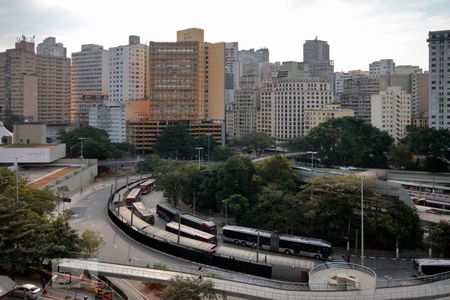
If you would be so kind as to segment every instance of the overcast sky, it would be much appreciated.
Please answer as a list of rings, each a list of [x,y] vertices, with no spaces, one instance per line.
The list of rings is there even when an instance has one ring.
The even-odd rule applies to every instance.
[[[418,65],[428,70],[428,53],[426,40],[429,31],[450,29],[450,0],[444,0],[225,0],[162,0],[158,1],[140,0],[0,0],[0,51],[14,47],[15,39],[21,35],[34,36],[36,44],[48,36],[54,36],[67,47],[69,53],[80,51],[82,44],[94,43],[102,45],[106,48],[127,44],[129,34],[141,35],[141,42],[154,41],[175,41],[177,30],[195,27],[205,29],[205,40],[211,42],[239,42],[239,49],[266,47],[270,49],[270,61],[302,61],[302,45],[304,40],[318,38],[330,43],[330,55],[335,63],[335,71],[358,69],[367,69],[370,62],[384,58],[393,58],[397,65],[404,64]]]

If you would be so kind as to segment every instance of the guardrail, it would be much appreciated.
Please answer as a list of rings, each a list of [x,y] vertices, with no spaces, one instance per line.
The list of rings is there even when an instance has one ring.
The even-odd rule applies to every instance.
[[[439,281],[444,280],[450,279],[450,271],[448,272],[432,275],[422,276],[400,279],[392,279],[388,277],[387,276],[386,281],[381,281],[377,282],[377,288],[381,288],[402,287],[420,285]]]

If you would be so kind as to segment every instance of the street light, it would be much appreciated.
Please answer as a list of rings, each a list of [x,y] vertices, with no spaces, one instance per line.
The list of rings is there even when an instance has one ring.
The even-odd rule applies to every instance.
[[[364,266],[364,202],[363,204],[364,200],[364,177],[361,177],[361,265]]]
[[[82,160],[84,159],[83,154],[83,141],[87,138],[83,137],[79,137],[78,139],[79,139],[81,144],[80,157]]]
[[[313,170],[313,160],[314,154],[315,154],[319,153],[315,151],[308,151],[307,154],[311,154],[311,173]]]
[[[16,202],[19,202],[19,171],[18,160],[18,156],[13,156],[10,158],[14,158],[15,160],[15,166],[14,164],[16,171]]]
[[[55,281],[58,276],[58,274],[56,274],[52,276],[51,279],[45,286],[41,292],[36,299],[39,299],[44,293],[47,288],[50,284],[51,283]]]
[[[205,149],[202,147],[197,147],[194,149],[198,150],[198,165],[200,169],[200,154],[201,150]]]
[[[212,134],[207,134],[208,138],[208,164],[210,161],[210,141]]]

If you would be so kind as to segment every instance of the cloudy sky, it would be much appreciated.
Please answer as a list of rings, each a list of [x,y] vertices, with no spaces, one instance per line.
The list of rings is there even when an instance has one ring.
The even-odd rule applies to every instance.
[[[397,64],[414,64],[428,70],[428,56],[426,39],[429,31],[450,29],[450,0],[225,0],[165,0],[159,1],[137,0],[0,0],[0,51],[14,47],[15,39],[21,35],[36,36],[35,41],[39,44],[46,36],[54,36],[67,47],[69,53],[79,51],[82,44],[94,43],[102,45],[106,48],[126,44],[130,34],[141,35],[141,41],[175,41],[177,30],[194,27],[205,29],[205,40],[211,42],[239,42],[239,49],[266,47],[270,49],[270,61],[302,60],[302,45],[304,40],[317,38],[329,41],[331,57],[335,62],[335,70],[367,69],[370,62],[384,58],[393,58]]]

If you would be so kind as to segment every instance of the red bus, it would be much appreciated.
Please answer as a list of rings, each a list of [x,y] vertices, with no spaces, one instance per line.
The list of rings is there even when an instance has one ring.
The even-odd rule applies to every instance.
[[[144,194],[146,194],[152,191],[154,183],[156,182],[156,179],[150,179],[140,184],[141,193]]]
[[[140,200],[141,189],[139,188],[133,188],[129,193],[126,198],[126,205],[128,206],[132,206],[132,203]]]

